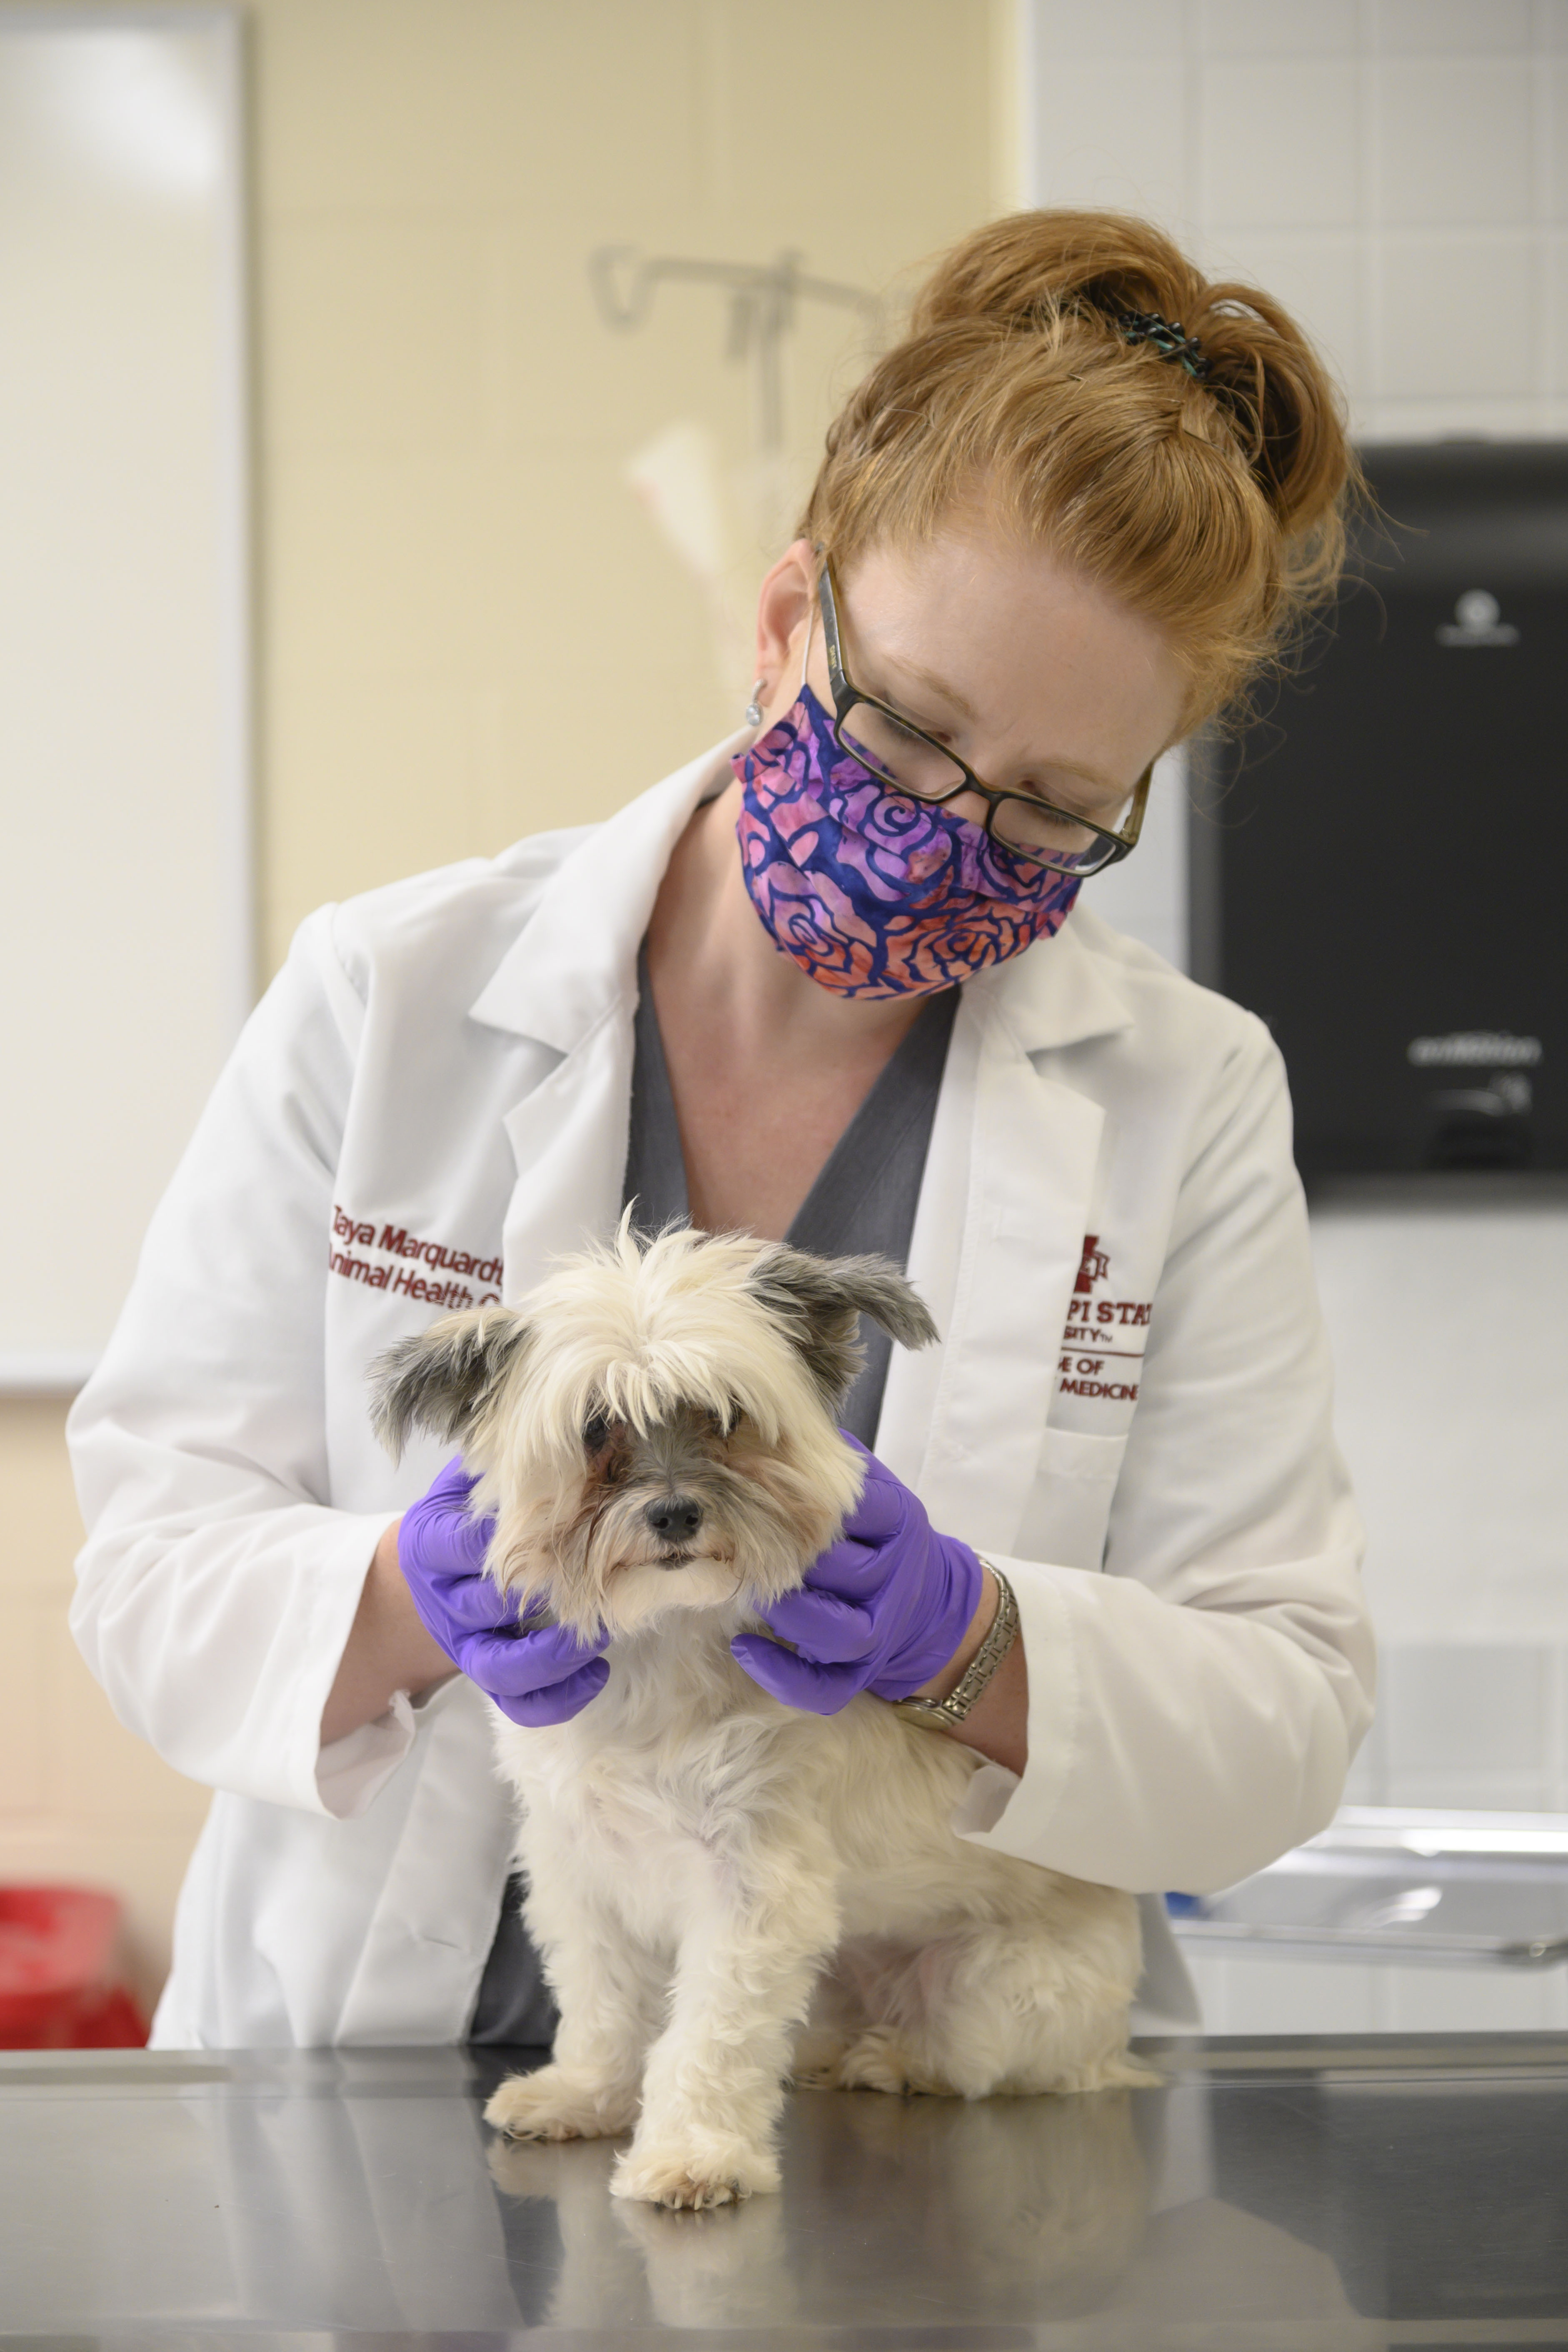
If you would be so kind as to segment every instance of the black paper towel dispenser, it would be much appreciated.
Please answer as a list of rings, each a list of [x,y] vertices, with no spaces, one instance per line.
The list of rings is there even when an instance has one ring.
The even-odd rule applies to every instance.
[[[1307,1177],[1449,1169],[1568,1169],[1568,794],[1561,741],[1568,697],[1568,443],[1373,446],[1361,452],[1380,512],[1356,523],[1349,576],[1331,634],[1313,642],[1300,673],[1261,697],[1262,715],[1235,740],[1205,740],[1194,760],[1190,847],[1193,973],[1265,1018],[1287,1059],[1296,1111],[1298,1160]]]

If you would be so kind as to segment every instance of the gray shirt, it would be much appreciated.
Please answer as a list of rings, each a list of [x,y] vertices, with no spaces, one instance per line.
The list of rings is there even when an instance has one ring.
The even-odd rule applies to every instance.
[[[826,1256],[881,1253],[904,1268],[959,993],[955,987],[930,999],[884,1068],[821,1170],[785,1235],[790,1244]],[[637,1205],[637,1228],[650,1234],[689,1217],[689,1190],[680,1135],[647,971],[646,946],[639,957],[630,1124],[623,1202]],[[515,1875],[508,1881],[499,1927],[485,1969],[468,2036],[470,2042],[548,2046],[553,2040],[558,2013],[520,1912],[524,1882]],[[841,1409],[841,1424],[873,1446],[892,1345],[887,1335],[862,1317],[860,1336],[867,1360]]]
[[[955,987],[930,999],[885,1066],[821,1170],[785,1236],[790,1244],[823,1256],[882,1254],[904,1268],[959,993]],[[646,951],[641,955],[628,1151],[623,1201],[637,1205],[637,1225],[647,1234],[689,1219],[687,1175],[669,1078],[647,976]],[[887,1334],[862,1318],[860,1338],[868,1359],[841,1411],[841,1423],[869,1447],[873,1445],[892,1345]]]

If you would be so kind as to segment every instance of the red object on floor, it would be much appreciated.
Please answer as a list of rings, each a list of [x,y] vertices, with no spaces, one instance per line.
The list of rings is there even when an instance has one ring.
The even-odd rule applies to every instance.
[[[148,2026],[122,1977],[119,1956],[122,1906],[115,1896],[90,1889],[63,1885],[0,1885],[0,2049],[141,2047],[147,2042]]]

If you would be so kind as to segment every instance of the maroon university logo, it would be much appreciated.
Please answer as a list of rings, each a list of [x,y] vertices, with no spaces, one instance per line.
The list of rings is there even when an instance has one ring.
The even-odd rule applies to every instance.
[[[1089,1294],[1095,1283],[1109,1278],[1109,1255],[1099,1247],[1099,1235],[1087,1234],[1084,1239],[1082,1255],[1074,1287],[1076,1294]]]
[[[1097,1286],[1109,1282],[1110,1254],[1100,1246],[1100,1235],[1086,1234],[1063,1336],[1063,1353],[1059,1360],[1059,1391],[1064,1395],[1131,1405],[1137,1402],[1145,1331],[1151,1314],[1150,1302],[1093,1296]]]

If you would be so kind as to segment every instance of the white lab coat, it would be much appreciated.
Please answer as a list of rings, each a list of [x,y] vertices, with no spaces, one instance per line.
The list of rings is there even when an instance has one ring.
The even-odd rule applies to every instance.
[[[488,1703],[460,1678],[322,1751],[318,1728],[379,1534],[430,1479],[446,1448],[424,1443],[395,1468],[370,1433],[364,1379],[370,1360],[449,1305],[527,1289],[552,1255],[609,1232],[619,1210],[627,1136],[637,950],[668,855],[698,799],[724,775],[721,749],[676,773],[600,827],[553,835],[378,891],[310,918],[231,1059],[153,1222],[121,1323],[70,1423],[86,1523],[74,1631],[121,1717],[179,1769],[217,1790],[183,1893],[158,2043],[197,2046],[454,2042],[469,2019],[509,1865],[508,1811],[489,1763]],[[892,1358],[876,1449],[944,1528],[998,1559],[1016,1587],[1029,1675],[1028,1764],[1021,1780],[989,1766],[971,1784],[963,1832],[1012,1854],[1129,1890],[1207,1890],[1233,1882],[1325,1825],[1370,1713],[1372,1650],[1358,1573],[1359,1527],[1330,1430],[1331,1388],[1279,1058],[1262,1025],[1100,923],[1086,898],[1057,937],[967,983],[952,1037],[908,1267],[943,1334],[941,1347]],[[1169,2015],[1190,1998],[1157,1902],[1145,1903],[1148,1994]]]

